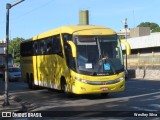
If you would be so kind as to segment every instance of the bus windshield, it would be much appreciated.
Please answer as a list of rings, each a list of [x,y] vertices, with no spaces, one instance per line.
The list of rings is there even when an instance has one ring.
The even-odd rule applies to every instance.
[[[74,41],[77,47],[77,66],[78,72],[82,74],[93,75],[111,75],[119,73],[123,71],[124,69],[123,65],[123,61],[122,52],[119,40],[117,39],[117,35],[111,35],[109,36],[76,36],[74,37]]]

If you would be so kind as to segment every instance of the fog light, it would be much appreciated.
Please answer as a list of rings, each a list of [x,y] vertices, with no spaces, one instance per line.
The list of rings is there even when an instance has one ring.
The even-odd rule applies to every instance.
[[[86,91],[86,88],[81,87],[81,90]]]

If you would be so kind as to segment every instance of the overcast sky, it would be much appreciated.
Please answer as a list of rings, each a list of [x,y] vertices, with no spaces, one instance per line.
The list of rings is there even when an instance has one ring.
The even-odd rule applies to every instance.
[[[26,39],[48,30],[56,28],[65,25],[77,25],[79,22],[79,10],[89,10],[90,24],[95,25],[99,25],[108,27],[112,28],[117,32],[124,27],[124,23],[120,22],[126,18],[128,19],[128,25],[130,29],[142,22],[154,22],[160,25],[160,15],[158,11],[160,11],[160,0],[26,0],[10,9],[10,34],[11,38],[22,37]],[[12,4],[17,0],[1,0],[0,5],[0,40],[5,38],[6,33],[6,3],[10,3]]]

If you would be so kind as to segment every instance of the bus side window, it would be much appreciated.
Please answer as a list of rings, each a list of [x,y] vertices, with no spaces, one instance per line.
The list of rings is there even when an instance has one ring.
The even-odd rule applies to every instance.
[[[21,49],[22,53],[20,54],[23,56],[32,56],[33,54],[33,42],[31,40],[30,42],[24,43],[22,44]]]
[[[56,35],[55,38],[54,42],[55,46],[54,44],[55,48],[55,53],[62,53],[61,41],[60,40],[60,35]]]
[[[36,55],[38,54],[38,43],[36,42],[34,42],[33,47],[33,54]]]
[[[44,53],[45,55],[46,50],[45,45],[45,41],[43,40],[40,41],[39,54],[43,55]]]
[[[48,38],[48,40],[46,42],[46,50],[47,54],[52,54],[53,52],[53,47],[52,38]]]

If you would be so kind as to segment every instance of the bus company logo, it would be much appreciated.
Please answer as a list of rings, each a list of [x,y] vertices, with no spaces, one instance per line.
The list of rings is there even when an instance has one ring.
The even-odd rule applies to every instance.
[[[11,117],[11,112],[2,112],[2,117]]]

